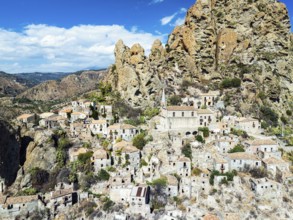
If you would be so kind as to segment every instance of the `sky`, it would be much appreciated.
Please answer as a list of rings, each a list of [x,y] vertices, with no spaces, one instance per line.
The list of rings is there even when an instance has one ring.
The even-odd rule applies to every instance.
[[[188,8],[194,4],[196,0],[0,0],[0,70],[10,73],[33,72],[72,72],[85,69],[93,69],[106,68],[114,62],[114,51],[115,43],[121,38],[128,47],[138,42],[143,46],[148,54],[154,40],[159,39],[165,42],[175,26],[183,23]],[[280,0],[287,5],[292,21],[293,19],[293,0]]]

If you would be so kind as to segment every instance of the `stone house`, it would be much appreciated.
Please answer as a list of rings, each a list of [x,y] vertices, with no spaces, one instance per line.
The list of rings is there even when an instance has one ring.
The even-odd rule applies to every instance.
[[[55,113],[49,112],[43,112],[45,113],[41,113],[39,116],[40,119],[45,119],[50,117],[54,115],[55,115]]]
[[[118,143],[113,146],[113,154],[114,164],[120,166],[118,165],[126,166],[130,165],[130,166],[135,168],[139,167],[140,163],[140,150],[133,146],[128,142],[123,141]]]
[[[70,148],[69,151],[69,158],[70,162],[76,161],[78,159],[78,155],[81,154],[87,153],[88,151],[88,149],[86,148]]]
[[[68,118],[68,115],[71,115],[72,111],[72,108],[67,108],[60,110],[58,113],[61,117],[66,118]]]
[[[62,126],[60,125],[65,125],[65,123],[66,119],[61,116],[54,114],[46,118],[40,120],[39,125],[46,128],[51,129],[52,129]]]
[[[179,186],[178,181],[176,177],[172,175],[167,175],[166,178],[167,178],[167,182],[166,193],[169,197],[173,197],[178,196],[178,194]]]
[[[210,91],[207,93],[203,93],[199,95],[200,99],[200,106],[204,105],[205,106],[209,107],[210,106],[214,106],[216,104],[217,100],[220,95],[220,92],[218,91]]]
[[[114,141],[115,140],[119,138],[121,138],[126,141],[131,141],[134,136],[139,133],[139,129],[134,126],[127,124],[122,124],[118,123],[120,124],[114,124],[108,127],[107,132],[107,138],[108,138]]]
[[[113,109],[112,110],[112,105],[100,105],[99,108],[100,115],[104,118],[107,119],[108,123],[110,119],[111,121],[113,117],[112,113]]]
[[[224,154],[228,152],[228,151],[232,149],[237,145],[238,141],[228,136],[224,136],[219,139],[215,141],[215,146],[218,152],[222,154]]]
[[[179,195],[189,197],[187,198],[191,198],[195,197],[198,199],[201,193],[207,194],[209,192],[210,186],[209,182],[209,178],[201,176],[192,176],[190,177],[183,177],[180,179],[179,190]]]
[[[189,158],[185,157],[181,157],[176,160],[177,161],[170,162],[170,169],[169,173],[172,172],[174,172],[181,176],[190,176],[191,174],[191,162]]]
[[[13,219],[17,216],[20,215],[27,216],[29,217],[31,213],[35,212],[37,210],[44,210],[45,208],[42,202],[40,197],[38,195],[34,195],[32,196],[22,196],[14,197],[0,196],[0,215],[1,219]]]
[[[75,112],[71,113],[71,117],[70,120],[72,122],[74,122],[80,119],[83,120],[87,118],[87,115],[85,113],[79,112]]]
[[[258,140],[248,141],[244,143],[247,148],[247,152],[251,153],[252,154],[258,154],[263,156],[264,157],[269,157],[269,155],[273,155],[277,157],[281,157],[280,153],[278,150],[279,147],[277,142],[274,141],[270,139],[256,139]],[[259,152],[263,152],[265,154],[259,154]]]
[[[83,121],[78,121],[80,122],[75,122],[70,124],[70,133],[71,137],[88,138],[92,137],[91,136],[91,133],[89,128],[89,124],[87,124]]]
[[[273,178],[278,172],[282,173],[284,172],[288,172],[291,170],[289,169],[290,165],[289,162],[284,161],[284,160],[273,157],[270,157],[262,160],[263,164],[263,165],[267,171],[273,175]]]
[[[25,124],[31,123],[35,123],[36,119],[36,115],[34,114],[23,114],[17,117],[17,121],[18,121]]]
[[[117,202],[124,203],[129,202],[130,196],[133,186],[131,182],[131,176],[129,175],[123,175],[125,176],[120,175],[116,175],[116,176],[111,177],[108,182],[109,184],[109,195],[111,200],[115,202]]]
[[[150,213],[150,188],[151,187],[142,185],[140,186],[134,186],[131,191],[130,198],[130,204],[129,211],[133,214],[138,214],[145,215]]]
[[[107,130],[108,124],[106,120],[92,120],[89,126],[90,129],[93,134],[95,135],[99,134],[104,136],[105,138],[107,135]]]
[[[105,169],[106,167],[111,166],[111,159],[108,153],[103,149],[96,149],[98,150],[94,150],[93,155],[91,159],[92,164],[94,167],[95,172],[97,172],[102,169]]]
[[[75,101],[72,102],[72,107],[74,112],[79,111],[81,111],[87,113],[87,115],[89,114],[90,106],[94,107],[95,109],[95,103],[88,100],[82,99]]]
[[[230,171],[234,170],[238,171],[242,171],[246,169],[247,168],[260,168],[262,165],[261,159],[256,156],[257,155],[247,153],[245,152],[238,152],[236,153],[231,153],[226,156],[227,162],[228,160],[229,169]]]
[[[71,189],[65,189],[61,190],[57,190],[53,192],[51,192],[51,197],[50,201],[47,205],[47,206],[51,211],[51,213],[55,216],[59,211],[63,211],[66,207],[70,207],[78,202],[78,194]]]
[[[254,134],[258,134],[261,133],[261,126],[260,122],[256,119],[250,118],[237,118],[235,121],[235,129],[246,131],[248,133]]]
[[[221,173],[225,173],[229,171],[229,166],[228,161],[221,156],[219,155],[218,155],[213,158],[214,162],[214,168],[212,169],[219,171]]]
[[[282,195],[281,184],[278,183],[267,178],[263,178],[259,179],[250,178],[250,182],[252,191],[258,196],[272,198],[280,197]]]
[[[208,127],[213,124],[216,123],[216,114],[209,109],[198,109],[197,112],[198,117],[198,121],[197,126],[202,127]]]

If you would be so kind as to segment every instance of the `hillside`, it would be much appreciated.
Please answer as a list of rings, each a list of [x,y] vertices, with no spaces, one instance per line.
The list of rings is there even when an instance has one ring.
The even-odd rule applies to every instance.
[[[189,93],[188,86],[197,87],[201,89],[222,89],[222,99],[230,106],[231,112],[235,110],[245,115],[252,115],[257,116],[259,108],[264,105],[269,106],[283,113],[287,110],[292,109],[293,85],[292,56],[293,40],[290,30],[290,25],[287,7],[282,3],[270,0],[249,1],[239,0],[223,1],[199,0],[188,10],[184,25],[176,27],[169,36],[168,41],[165,48],[159,40],[154,42],[150,56],[146,56],[144,50],[138,43],[129,48],[120,41],[116,44],[115,52],[116,62],[110,69],[107,79],[121,94],[129,103],[136,106],[158,105],[162,87],[166,85],[168,93],[185,96]],[[241,85],[237,88],[223,88],[221,82],[231,78],[237,78],[241,80]]]
[[[67,98],[76,96],[94,89],[97,87],[98,81],[104,77],[105,71],[84,71],[84,72],[70,75],[65,77],[59,81],[53,80],[47,81],[36,86],[18,95],[17,98],[26,98],[32,100],[50,101],[51,100],[65,99]]]
[[[2,72],[0,72],[0,97],[3,96],[14,96],[24,91],[28,88],[23,81],[23,83],[18,82],[18,80],[17,76],[9,74]]]

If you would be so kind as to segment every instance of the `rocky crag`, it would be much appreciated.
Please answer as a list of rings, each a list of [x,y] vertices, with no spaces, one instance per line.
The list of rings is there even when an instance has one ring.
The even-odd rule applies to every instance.
[[[21,146],[20,142],[20,138],[16,131],[6,122],[4,120],[0,119],[0,178],[3,178],[8,185],[12,184],[16,176],[17,172],[19,168],[20,156],[19,158],[20,146]]]
[[[231,78],[235,77],[241,79],[241,88],[232,90],[223,91],[223,97],[228,93],[235,101],[232,107],[243,113],[254,112],[257,106],[269,105],[276,109],[286,110],[292,108],[293,82],[292,59],[293,38],[290,32],[290,23],[287,9],[283,3],[273,0],[199,0],[188,10],[184,24],[175,28],[169,37],[165,48],[159,40],[154,42],[150,55],[146,56],[144,50],[138,43],[129,48],[120,41],[116,44],[115,52],[116,62],[109,70],[109,74],[106,78],[121,94],[128,102],[134,106],[154,105],[158,103],[162,87],[166,85],[171,93],[180,93],[183,81],[189,81],[193,85],[199,85],[211,89],[218,89],[221,81],[226,78]]]

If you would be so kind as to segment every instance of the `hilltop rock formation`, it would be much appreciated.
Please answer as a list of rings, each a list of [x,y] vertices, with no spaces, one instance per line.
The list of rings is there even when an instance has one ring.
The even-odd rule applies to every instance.
[[[239,103],[243,102],[252,106],[256,103],[262,105],[264,101],[275,108],[290,109],[289,101],[293,93],[293,85],[292,56],[293,44],[288,13],[285,4],[272,0],[232,0],[228,1],[204,0],[198,0],[188,11],[184,24],[175,28],[169,36],[167,43],[164,48],[159,40],[155,41],[149,57],[145,57],[143,48],[137,44],[130,48],[126,47],[121,40],[116,45],[115,52],[116,62],[109,71],[107,78],[128,102],[135,106],[143,106],[157,104],[162,86],[166,83],[170,92],[179,94],[180,85],[185,80],[215,89],[219,88],[219,84],[224,78],[235,77],[240,78],[242,82],[241,90],[237,92],[239,96]],[[259,94],[266,98],[259,99]]]
[[[98,81],[104,77],[105,71],[85,71],[79,74],[72,74],[63,78],[61,81],[53,80],[47,81],[36,86],[24,92],[17,96],[17,98],[25,98],[33,100],[38,100],[45,101],[63,99],[70,98],[92,90],[96,89],[97,85],[97,81]]]
[[[12,184],[16,176],[16,174],[19,168],[19,160],[20,144],[19,137],[14,129],[6,122],[0,119],[0,178],[4,178],[5,180],[8,185]]]

